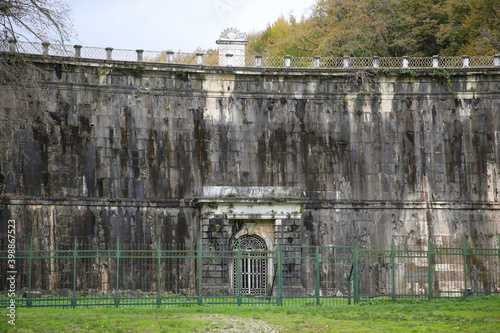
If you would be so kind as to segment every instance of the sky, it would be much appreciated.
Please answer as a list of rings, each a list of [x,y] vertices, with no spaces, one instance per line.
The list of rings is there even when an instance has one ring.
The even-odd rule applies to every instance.
[[[112,47],[116,49],[141,49],[155,51],[169,50],[187,52],[193,52],[197,47],[217,49],[216,41],[224,29],[232,27],[246,33],[261,31],[281,16],[287,17],[291,14],[298,18],[307,13],[316,0],[160,0],[66,0],[72,11],[73,24],[78,38],[72,43],[95,47]]]

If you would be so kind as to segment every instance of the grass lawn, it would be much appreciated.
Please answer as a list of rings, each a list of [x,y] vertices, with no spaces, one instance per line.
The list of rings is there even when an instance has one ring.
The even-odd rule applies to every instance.
[[[401,300],[396,302],[386,301],[363,302],[357,305],[337,307],[305,306],[301,307],[257,306],[226,306],[214,305],[167,307],[163,308],[133,307],[107,308],[103,307],[89,308],[16,308],[16,326],[8,325],[5,307],[0,318],[0,332],[163,332],[324,332],[351,332],[355,331],[376,332],[500,332],[500,296],[463,299]]]

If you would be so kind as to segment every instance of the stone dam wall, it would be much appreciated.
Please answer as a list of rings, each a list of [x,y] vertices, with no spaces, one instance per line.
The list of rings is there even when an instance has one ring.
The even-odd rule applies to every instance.
[[[363,249],[388,249],[393,238],[398,249],[425,247],[429,238],[433,245],[461,245],[465,235],[469,247],[497,247],[500,228],[500,68],[449,70],[419,69],[410,74],[399,70],[388,71],[250,68],[160,64],[31,56],[37,85],[18,86],[1,79],[0,96],[0,239],[6,239],[8,219],[16,219],[18,237],[34,237],[49,245],[76,237],[109,247],[116,242],[148,244],[160,241],[195,249],[200,238],[205,246],[235,247],[235,240],[244,235],[258,235],[271,249],[278,239],[281,245],[353,245],[356,240]],[[194,267],[182,268],[192,273]]]

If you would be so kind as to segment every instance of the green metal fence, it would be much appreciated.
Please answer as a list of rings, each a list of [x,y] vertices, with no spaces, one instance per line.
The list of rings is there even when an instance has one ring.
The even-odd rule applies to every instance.
[[[397,249],[393,240],[389,250],[359,249],[357,242],[352,246],[294,246],[275,244],[274,250],[245,248],[237,242],[234,247],[196,244],[193,248],[162,243],[161,239],[141,244],[122,242],[118,238],[112,243],[100,244],[89,239],[56,240],[47,238],[17,239],[15,250],[15,266],[8,266],[9,251],[7,239],[0,239],[0,305],[5,308],[13,297],[17,307],[142,306],[161,306],[209,304],[248,305],[264,304],[297,306],[310,305],[340,306],[353,304],[366,300],[408,298],[464,297],[500,293],[500,248],[468,248],[465,237],[461,247],[436,247],[429,243],[421,248],[409,250]],[[15,293],[8,289],[15,285]]]

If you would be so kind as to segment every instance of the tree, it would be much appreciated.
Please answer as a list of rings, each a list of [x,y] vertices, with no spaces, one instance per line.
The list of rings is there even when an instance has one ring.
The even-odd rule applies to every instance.
[[[248,42],[247,51],[249,55],[259,54],[267,56],[279,56],[290,55],[299,57],[302,56],[312,56],[311,49],[308,42],[303,38],[305,34],[305,26],[303,22],[298,22],[292,14],[288,20],[282,16],[277,19],[274,23],[268,25],[268,27],[262,32],[247,35]]]
[[[467,36],[466,42],[461,46],[459,50],[462,54],[479,55],[495,54],[500,52],[500,2],[497,0],[468,0],[468,14],[463,21],[460,27],[463,34]]]
[[[70,11],[68,5],[59,0],[0,0],[0,49],[6,50],[8,48],[7,44],[10,39],[21,40],[32,42],[36,41],[43,42],[60,43],[64,45],[74,35],[70,21]],[[0,83],[7,85],[16,85],[25,89],[29,88],[31,92],[38,94],[40,90],[36,81],[36,77],[42,75],[42,71],[30,61],[24,54],[18,53],[12,53],[4,52],[0,58]]]
[[[360,56],[387,55],[390,18],[394,13],[394,4],[397,0],[319,0],[314,8],[312,17],[308,22],[310,34],[310,42],[317,45],[315,53],[326,56],[340,56],[345,55]]]
[[[258,53],[266,55],[337,56],[347,55],[356,56],[430,56],[438,54],[443,56],[472,55],[489,55],[500,52],[500,0],[317,0],[313,6],[309,17],[302,18],[300,22],[280,18],[263,31],[249,36],[249,53]]]
[[[0,42],[5,45],[9,39],[32,41],[51,42],[59,42],[63,44],[68,41],[74,35],[70,18],[70,10],[68,6],[65,2],[58,0],[0,0]]]

